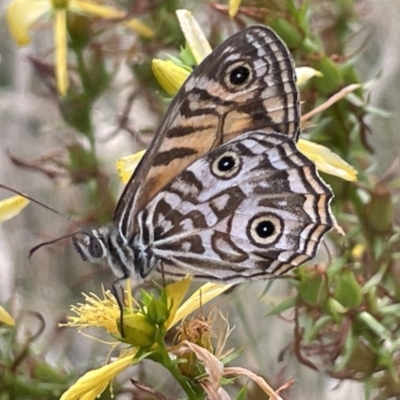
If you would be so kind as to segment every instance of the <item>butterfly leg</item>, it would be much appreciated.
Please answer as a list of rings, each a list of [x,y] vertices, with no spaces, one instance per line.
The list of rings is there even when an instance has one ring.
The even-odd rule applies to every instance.
[[[123,319],[124,299],[124,290],[121,285],[121,281],[125,281],[130,277],[128,276],[122,276],[124,277],[120,278],[113,282],[112,287],[112,293],[116,300],[118,304],[120,311],[120,331],[121,335],[124,339],[125,336],[124,334],[123,323]],[[119,292],[118,294],[118,287],[121,292],[122,290],[122,297],[120,293]]]
[[[160,268],[160,269],[162,280],[162,286],[165,287],[166,285],[165,273],[163,265],[161,263]]]

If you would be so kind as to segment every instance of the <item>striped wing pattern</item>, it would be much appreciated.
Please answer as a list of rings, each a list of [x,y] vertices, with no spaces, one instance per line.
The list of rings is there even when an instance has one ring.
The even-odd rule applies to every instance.
[[[297,150],[295,142],[287,136],[277,133],[266,134],[261,131],[251,131],[219,147],[195,162],[168,184],[148,205],[140,214],[140,228],[149,241],[135,244],[149,253],[142,257],[150,259],[154,256],[167,275],[183,276],[189,272],[200,279],[236,282],[280,275],[313,257],[323,234],[331,228],[333,221],[329,208],[332,193],[318,175],[314,164]],[[230,163],[233,172],[227,169],[223,175],[217,167],[223,160]]]
[[[300,123],[299,100],[292,57],[282,40],[269,28],[262,26],[252,26],[233,35],[213,51],[191,74],[171,104],[149,148],[120,198],[112,223],[108,226],[90,231],[84,231],[74,237],[74,245],[83,258],[95,262],[107,262],[118,279],[147,277],[155,268],[172,277],[179,277],[190,273],[201,279],[234,282],[279,276],[313,257],[323,236],[335,223],[329,207],[333,193],[317,174],[314,164],[298,151],[296,145]]]
[[[252,26],[241,31],[229,38],[218,47],[194,70],[172,102],[158,129],[153,140],[142,161],[132,177],[121,197],[114,216],[114,223],[119,225],[121,232],[128,238],[137,232],[137,214],[151,199],[177,175],[194,161],[213,149],[247,131],[257,129],[267,132],[281,132],[296,140],[299,133],[299,99],[296,81],[294,64],[290,52],[280,38],[270,28],[263,26]],[[246,80],[236,80],[245,74]]]

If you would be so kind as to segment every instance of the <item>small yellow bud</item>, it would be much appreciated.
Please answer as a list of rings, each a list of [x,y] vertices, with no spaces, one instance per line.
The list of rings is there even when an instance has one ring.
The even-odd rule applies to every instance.
[[[188,77],[190,73],[189,71],[175,64],[169,60],[165,61],[157,59],[154,59],[151,66],[154,74],[157,80],[163,88],[168,94],[172,96],[176,94],[176,93]]]

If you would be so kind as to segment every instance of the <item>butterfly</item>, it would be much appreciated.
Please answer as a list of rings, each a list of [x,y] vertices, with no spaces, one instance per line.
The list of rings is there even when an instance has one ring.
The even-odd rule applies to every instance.
[[[285,44],[270,28],[263,26],[251,26],[240,31],[218,46],[190,75],[170,105],[148,149],[119,199],[112,222],[107,226],[91,230],[83,230],[73,236],[74,246],[83,259],[93,262],[107,262],[118,280],[129,278],[143,279],[156,269],[171,277],[179,277],[191,273],[195,278],[233,283],[281,275],[313,257],[323,236],[333,226],[333,218],[330,210],[331,190],[320,178],[313,163],[298,151],[296,143],[300,130],[300,107],[293,60]]]

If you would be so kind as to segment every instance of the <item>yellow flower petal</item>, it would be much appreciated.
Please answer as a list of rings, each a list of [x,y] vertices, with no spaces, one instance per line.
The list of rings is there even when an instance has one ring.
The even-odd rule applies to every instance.
[[[126,13],[125,12],[114,7],[94,4],[93,2],[86,0],[71,0],[68,8],[73,11],[86,13],[106,19],[117,19],[125,17]]]
[[[196,310],[222,293],[227,290],[233,285],[230,284],[206,283],[200,288],[187,300],[179,308],[176,313],[174,318],[168,326],[172,326],[189,315]]]
[[[19,46],[23,46],[28,45],[31,41],[29,34],[29,32],[35,22],[45,14],[51,10],[51,5],[50,0],[13,0],[6,10],[6,20],[10,31],[14,39]]]
[[[298,142],[298,147],[300,151],[316,164],[317,169],[328,174],[336,176],[349,181],[357,181],[357,171],[345,161],[326,147],[306,140],[300,139]]]
[[[119,335],[119,332],[116,320],[117,321],[120,315],[120,310],[116,300],[110,291],[103,291],[103,299],[92,293],[88,295],[82,293],[85,298],[85,302],[71,307],[71,311],[77,316],[68,316],[68,322],[65,324],[60,324],[60,326],[73,326],[79,328],[99,327],[105,329],[113,335]]]
[[[239,9],[240,3],[241,5],[241,0],[229,0],[229,14],[230,18],[234,18],[237,13]]]
[[[0,323],[3,323],[11,326],[15,326],[15,322],[8,312],[2,307],[0,305]]]
[[[157,59],[152,60],[152,69],[155,76],[157,80],[167,93],[172,96],[176,94],[176,93],[188,77],[190,73],[189,71],[177,65],[169,60],[165,61]]]
[[[126,26],[130,29],[136,32],[141,36],[148,39],[153,38],[155,34],[153,30],[144,23],[138,19],[136,18],[132,18],[132,19],[125,21],[124,24]]]
[[[13,196],[1,201],[0,202],[0,223],[8,220],[19,214],[22,210],[24,208],[29,204],[29,200],[21,196]]]
[[[56,66],[56,75],[57,85],[59,93],[63,96],[66,94],[68,86],[67,59],[67,36],[66,13],[66,9],[59,9],[55,11],[54,20],[55,24],[54,27],[54,34]]]
[[[95,400],[106,388],[112,379],[113,379],[121,372],[131,365],[136,363],[141,359],[133,359],[132,355],[130,355],[114,362],[106,365],[98,369],[90,371],[83,376],[61,396],[60,400],[76,400],[80,399],[91,400]]]
[[[99,395],[98,397],[97,393],[101,393],[107,388],[108,384],[109,383],[103,383],[105,384],[98,385],[95,389],[91,390],[82,396],[81,395],[80,400],[93,400],[98,399]]]
[[[207,56],[213,51],[198,23],[193,16],[192,13],[187,10],[182,9],[175,12],[177,16],[180,24],[181,29],[183,32],[187,43],[198,65],[206,56]]]
[[[364,253],[366,249],[365,245],[362,244],[358,244],[354,246],[351,251],[352,256],[358,260],[360,260]]]
[[[140,161],[143,156],[145,152],[145,150],[136,153],[130,156],[124,157],[118,160],[116,164],[117,169],[122,183],[126,184],[128,182]]]
[[[297,78],[296,82],[299,86],[304,84],[310,79],[313,77],[322,77],[323,75],[321,72],[313,68],[309,67],[297,67],[299,68],[295,68]]]
[[[165,289],[167,296],[170,302],[169,306],[171,307],[169,317],[165,323],[165,326],[167,329],[172,326],[171,322],[175,320],[175,315],[185,296],[189,288],[192,281],[192,277],[188,275],[188,276],[181,280],[173,283],[166,286]]]

